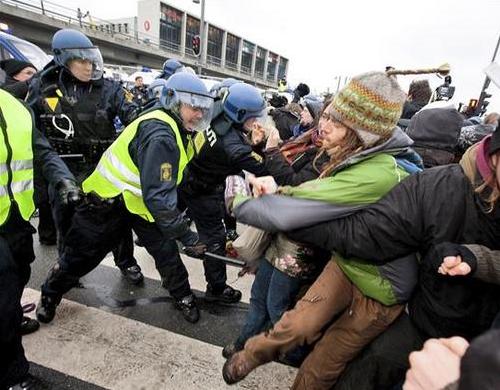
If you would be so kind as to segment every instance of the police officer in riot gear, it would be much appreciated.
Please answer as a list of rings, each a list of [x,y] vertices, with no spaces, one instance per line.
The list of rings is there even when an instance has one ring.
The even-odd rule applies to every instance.
[[[138,107],[126,99],[125,92],[119,83],[113,80],[103,78],[103,60],[100,52],[83,33],[70,29],[62,29],[55,33],[52,40],[52,49],[55,57],[32,82],[28,98],[28,102],[34,111],[38,127],[47,137],[50,143],[63,159],[80,183],[93,171],[103,153],[116,137],[116,132],[113,121],[117,116],[125,125],[134,119],[137,114]],[[53,215],[58,230],[60,247],[71,220],[72,212],[68,209],[64,214],[55,201],[52,207],[52,216],[48,200],[46,186],[43,182],[36,187],[42,199],[39,203],[40,216],[39,233],[42,242],[48,229],[47,225]],[[114,250],[115,262],[128,281],[134,284],[142,283],[143,277],[140,268],[133,256],[133,247],[132,232],[127,231],[121,243]]]
[[[165,79],[166,80],[174,74],[180,72],[182,72],[184,67],[178,60],[171,58],[173,59],[169,59],[164,62],[162,68],[162,72],[157,78]]]
[[[94,171],[83,183],[82,187],[88,202],[78,207],[65,240],[62,257],[50,272],[42,288],[41,301],[37,309],[37,318],[43,322],[50,322],[54,317],[56,308],[64,294],[77,284],[79,278],[94,269],[102,260],[110,249],[118,243],[125,227],[130,225],[154,260],[157,269],[162,279],[162,284],[173,298],[175,307],[181,311],[186,320],[193,323],[198,321],[199,313],[194,296],[190,288],[187,271],[179,256],[176,240],[181,241],[189,255],[201,256],[205,248],[198,241],[198,236],[190,230],[177,206],[177,186],[182,181],[184,169],[194,152],[191,137],[193,132],[207,127],[210,121],[213,101],[202,81],[195,75],[180,73],[171,77],[163,91],[159,104],[150,110],[142,112],[140,116],[127,126],[114,143],[106,150]]]
[[[239,174],[244,170],[259,176],[268,174],[261,157],[253,151],[248,138],[248,133],[265,112],[266,104],[257,89],[247,84],[235,82],[230,87],[224,86],[218,94],[223,96],[220,112],[214,117],[208,130],[196,135],[194,142],[196,155],[188,166],[186,177],[180,188],[181,197],[196,225],[200,239],[207,247],[207,251],[220,255],[225,255],[226,232],[222,221],[224,217],[223,196],[226,176]],[[207,285],[206,299],[219,302],[234,303],[241,299],[241,292],[227,285],[226,267],[222,262],[206,258],[204,262],[205,274]]]
[[[47,181],[53,184],[61,203],[65,205],[69,202],[77,202],[79,198],[79,190],[71,173],[40,132],[34,128],[32,116],[28,108],[7,92],[0,90],[0,320],[0,389],[8,388],[33,389],[36,385],[28,373],[28,365],[21,342],[21,324],[23,311],[20,302],[23,290],[30,277],[30,264],[35,260],[32,235],[35,230],[28,221],[35,211],[34,198],[34,168],[39,169]]]
[[[147,88],[144,84],[144,81],[142,76],[138,75],[139,76],[136,76],[134,81],[135,85],[130,89],[130,93],[132,93],[134,103],[141,107],[142,106],[146,103],[148,99],[147,94]]]

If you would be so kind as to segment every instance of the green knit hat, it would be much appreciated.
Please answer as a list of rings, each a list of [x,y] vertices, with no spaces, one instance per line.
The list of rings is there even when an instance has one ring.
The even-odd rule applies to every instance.
[[[382,72],[370,72],[353,77],[345,87],[336,94],[329,110],[336,119],[355,131],[365,147],[369,147],[380,141],[390,138],[402,112],[403,105],[406,99],[406,95],[400,87],[395,77]]]

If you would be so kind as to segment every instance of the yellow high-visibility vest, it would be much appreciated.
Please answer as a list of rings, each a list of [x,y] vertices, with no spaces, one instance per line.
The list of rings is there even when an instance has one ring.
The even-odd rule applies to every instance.
[[[154,218],[147,208],[143,200],[139,171],[129,153],[129,144],[135,137],[139,124],[145,120],[156,119],[167,123],[174,132],[179,153],[177,184],[181,183],[183,176],[183,171],[194,153],[191,140],[186,152],[177,124],[174,119],[162,110],[158,109],[142,115],[129,124],[122,133],[104,153],[92,174],[83,182],[82,187],[85,193],[93,192],[103,199],[113,198],[122,194],[127,210],[140,216],[150,222],[154,222]],[[160,172],[154,172],[153,174],[160,174]]]
[[[33,177],[32,118],[28,109],[14,97],[5,91],[0,89],[0,226],[4,224],[8,218],[13,202],[17,203],[21,215],[24,220],[28,221],[34,212],[35,208],[33,197],[34,192]]]

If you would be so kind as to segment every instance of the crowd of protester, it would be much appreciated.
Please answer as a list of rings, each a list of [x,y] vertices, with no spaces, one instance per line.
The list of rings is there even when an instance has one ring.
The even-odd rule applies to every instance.
[[[240,194],[228,198],[229,206],[239,222],[250,226],[234,244],[249,261],[248,272],[255,272],[248,316],[239,336],[222,351],[227,360],[222,372],[227,383],[238,382],[260,365],[276,360],[300,366],[293,389],[386,389],[497,388],[500,384],[498,332],[491,329],[500,310],[497,248],[498,151],[500,147],[499,115],[493,112],[481,117],[466,118],[451,104],[434,103],[428,80],[413,81],[407,94],[403,93],[395,76],[374,72],[355,77],[313,116],[307,96],[300,100],[299,110],[294,102],[271,109],[272,129],[255,129],[268,141],[259,140],[258,145],[266,145],[261,151],[271,176],[262,178],[247,177],[255,198]],[[483,343],[484,355],[478,357],[478,347],[467,348],[471,339],[473,346]],[[397,126],[400,119],[407,119],[403,131]]]

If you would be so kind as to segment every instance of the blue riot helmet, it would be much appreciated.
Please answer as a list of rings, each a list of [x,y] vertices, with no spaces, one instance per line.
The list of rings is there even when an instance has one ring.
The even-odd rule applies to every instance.
[[[214,97],[214,98],[218,96],[218,93],[221,88],[221,82],[216,82],[210,89],[209,93]]]
[[[162,91],[160,98],[160,102],[163,107],[179,117],[188,131],[204,131],[209,125],[212,117],[213,99],[210,95],[205,85],[199,77],[189,73],[181,72],[173,75],[168,79]],[[194,114],[192,110],[196,111]]]
[[[212,86],[210,90],[210,94],[215,98],[216,97],[222,97],[221,92],[222,94],[233,85],[237,83],[242,83],[242,81],[232,78],[226,78],[220,82],[216,83]]]
[[[163,63],[162,69],[162,73],[158,76],[158,78],[162,78],[166,80],[174,74],[183,70],[184,66],[177,60],[172,58],[167,60]]]
[[[161,79],[156,79],[149,85],[147,89],[148,95],[148,99],[159,99],[161,95],[163,89],[166,85],[167,84],[167,80],[160,78]]]
[[[242,83],[242,81],[237,80],[233,78],[227,78],[219,82],[215,83],[210,89],[210,93],[214,98],[214,103],[213,118],[218,117],[223,111],[223,101],[228,92],[229,88],[233,85],[237,83]]]
[[[223,108],[226,115],[232,122],[239,124],[244,124],[249,119],[262,117],[265,113],[266,104],[264,99],[258,90],[254,87],[248,84],[242,83],[236,83],[231,86],[225,99],[223,104]]]
[[[54,56],[54,60],[56,64],[69,70],[70,61],[77,60],[88,62],[93,66],[88,71],[83,69],[82,74],[72,74],[82,81],[99,80],[103,75],[104,70],[103,59],[100,50],[94,45],[87,36],[77,30],[69,29],[61,29],[55,33],[52,39],[52,49]]]
[[[221,87],[226,88],[228,88],[237,83],[243,83],[241,82],[243,81],[232,78],[224,78],[221,83]]]

